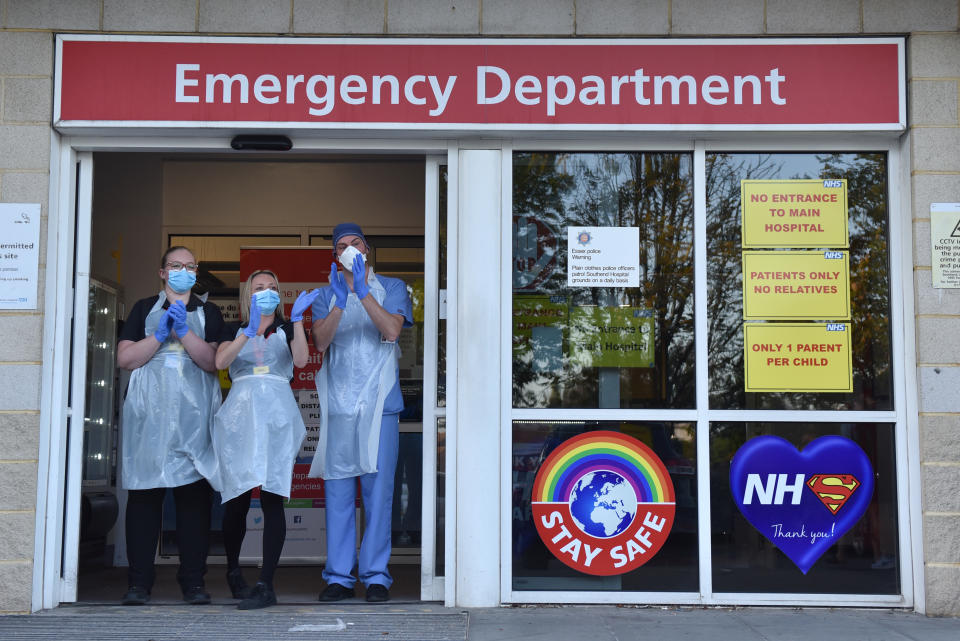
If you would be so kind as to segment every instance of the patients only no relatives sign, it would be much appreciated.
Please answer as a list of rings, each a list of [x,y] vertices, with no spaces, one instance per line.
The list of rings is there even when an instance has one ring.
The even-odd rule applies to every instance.
[[[37,309],[40,219],[41,209],[40,204],[1,203],[0,208],[0,309]]]
[[[527,129],[576,126],[615,129],[728,128],[902,130],[905,126],[902,38],[776,40],[509,40],[230,38],[64,35],[57,37],[55,124],[60,127],[148,125],[161,128],[201,122],[204,127],[227,127],[241,123],[281,123],[301,127]]]

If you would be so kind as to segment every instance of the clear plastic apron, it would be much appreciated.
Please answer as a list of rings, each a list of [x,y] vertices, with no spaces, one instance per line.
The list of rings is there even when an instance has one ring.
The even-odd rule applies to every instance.
[[[197,367],[171,329],[170,335],[148,362],[132,371],[122,412],[122,486],[126,489],[145,489],[161,487],[176,487],[194,482],[213,473],[215,468],[210,432],[213,416],[222,401],[218,377]],[[164,313],[165,292],[161,292],[145,320],[145,336],[154,334]],[[187,314],[187,325],[197,336],[205,337],[205,318],[202,306]]]
[[[328,479],[350,478],[377,471],[381,419],[385,399],[397,381],[398,345],[394,342],[385,342],[355,293],[350,292],[342,317],[332,341],[324,355],[322,366],[316,377],[321,416],[318,446],[308,476]],[[371,270],[368,280],[371,295],[382,305],[387,293]],[[331,298],[330,311],[336,303]]]
[[[265,339],[262,335],[249,339],[230,366],[231,388],[226,400],[214,418],[213,444],[219,466],[217,479],[213,484],[220,492],[224,502],[258,486],[269,492],[286,497],[290,496],[294,462],[306,433],[299,407],[290,385],[293,374],[293,359],[284,331],[279,329]]]

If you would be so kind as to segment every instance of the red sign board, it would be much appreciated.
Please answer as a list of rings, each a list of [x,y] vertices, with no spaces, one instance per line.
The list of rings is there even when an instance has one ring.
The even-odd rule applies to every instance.
[[[188,123],[227,127],[240,123],[281,124],[297,127],[532,129],[569,128],[633,129],[709,128],[720,129],[903,129],[903,39],[678,41],[342,40],[61,36],[58,40],[58,86],[55,119],[59,127],[91,124],[176,126]]]

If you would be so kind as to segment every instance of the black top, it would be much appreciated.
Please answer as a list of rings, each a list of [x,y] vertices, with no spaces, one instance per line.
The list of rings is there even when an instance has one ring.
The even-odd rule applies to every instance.
[[[156,303],[158,296],[152,296],[136,302],[127,317],[119,334],[119,340],[138,341],[145,338],[145,320],[150,311]],[[195,311],[201,304],[205,317],[204,340],[208,342],[218,342],[223,331],[224,321],[218,305],[208,302],[203,302],[196,295],[191,295],[186,307],[188,312]],[[169,307],[168,299],[163,305],[164,310]]]
[[[274,321],[264,334],[264,338],[268,337],[278,329],[282,329],[285,335],[288,347],[289,348],[292,342],[294,333],[293,330],[293,323],[288,321],[280,321],[280,319],[275,317]],[[219,342],[221,343],[235,340],[239,330],[246,327],[247,323],[230,322],[225,324],[221,334]]]

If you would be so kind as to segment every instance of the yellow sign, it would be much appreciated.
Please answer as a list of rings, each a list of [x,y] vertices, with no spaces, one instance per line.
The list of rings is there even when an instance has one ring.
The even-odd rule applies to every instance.
[[[563,369],[563,346],[566,334],[569,310],[566,296],[529,296],[515,295],[513,299],[513,342],[514,360],[518,362],[529,362],[533,371],[538,372],[556,371]]]
[[[849,251],[829,251],[746,251],[742,252],[743,268],[743,319],[748,320],[850,320]]]
[[[570,359],[584,367],[629,367],[640,368],[653,367],[654,361],[655,325],[651,310],[633,307],[578,307],[570,310]]]
[[[742,248],[844,248],[849,246],[847,216],[847,184],[845,179],[835,180],[802,179],[798,180],[741,180]]]
[[[745,392],[853,392],[850,323],[744,323]]]

